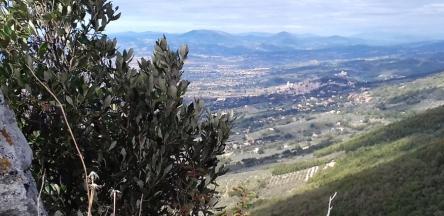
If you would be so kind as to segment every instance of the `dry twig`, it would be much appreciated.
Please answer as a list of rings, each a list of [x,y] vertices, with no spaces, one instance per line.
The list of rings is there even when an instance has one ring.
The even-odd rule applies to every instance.
[[[31,67],[31,65],[27,64],[27,66],[29,70],[32,75],[47,92],[53,97],[57,104],[60,108],[65,122],[65,124],[73,141],[75,147],[80,160],[84,171],[85,181],[85,185],[87,192],[88,203],[92,202],[92,198],[90,195],[90,191],[88,185],[88,174],[86,166],[83,155],[82,154],[73,132],[68,120],[66,113],[64,109],[63,105],[58,98],[44,82],[39,79]],[[88,209],[88,216],[92,215],[89,208]],[[28,60],[26,61],[30,62],[32,61]],[[28,56],[28,58],[32,58],[30,57]]]
[[[330,216],[331,210],[333,209],[332,202],[335,197],[336,197],[337,193],[336,191],[331,197],[330,195],[329,202],[327,216]]]

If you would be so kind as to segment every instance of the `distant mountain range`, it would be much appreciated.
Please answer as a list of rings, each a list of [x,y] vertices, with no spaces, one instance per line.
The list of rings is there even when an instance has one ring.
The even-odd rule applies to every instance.
[[[275,50],[295,50],[318,49],[336,47],[341,46],[341,47],[361,44],[365,44],[365,41],[357,38],[349,38],[338,36],[324,37],[312,35],[298,35],[285,32],[281,32],[276,34],[262,33],[255,33],[233,34],[219,31],[203,30],[195,30],[181,34],[165,34],[171,45],[176,47],[186,43],[195,49],[210,51],[214,49],[222,49],[226,52],[231,50],[233,52],[239,51],[243,52]],[[119,44],[124,47],[133,47],[140,48],[140,46],[152,46],[153,42],[164,35],[163,33],[153,32],[124,32],[120,33],[110,34],[111,37],[115,37],[119,40]]]
[[[254,33],[232,34],[220,31],[204,30],[194,30],[181,34],[165,34],[157,32],[126,32],[109,34],[109,36],[118,38],[119,47],[124,48],[135,48],[137,54],[145,56],[150,54],[155,41],[164,35],[166,36],[172,48],[176,48],[183,44],[188,44],[191,48],[193,55],[237,55],[257,53],[296,52],[318,50],[340,49],[358,47],[364,48],[367,47],[378,47],[390,45],[395,46],[412,40],[405,37],[400,37],[398,43],[396,43],[396,37],[393,36],[384,41],[368,39],[370,35],[361,35],[363,38],[355,37],[331,36],[320,36],[308,34],[294,34],[287,32],[281,32],[276,34],[266,33]],[[416,43],[416,46],[422,46],[430,43]]]

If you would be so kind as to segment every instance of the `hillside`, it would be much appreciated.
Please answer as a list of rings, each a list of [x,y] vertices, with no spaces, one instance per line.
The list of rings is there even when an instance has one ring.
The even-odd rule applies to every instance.
[[[263,200],[257,203],[252,215],[325,215],[329,196],[335,192],[339,192],[334,202],[333,215],[444,215],[444,190],[442,186],[444,179],[444,107],[439,107],[398,122],[390,124],[345,142],[336,144],[315,153],[318,157],[335,153],[337,155],[335,167],[324,171],[317,175],[304,187],[300,189],[293,195],[283,199]]]

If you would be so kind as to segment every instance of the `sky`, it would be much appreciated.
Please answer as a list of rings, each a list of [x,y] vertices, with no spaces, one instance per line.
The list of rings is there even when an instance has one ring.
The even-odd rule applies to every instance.
[[[108,32],[114,33],[118,32],[133,31],[137,32],[150,31],[169,33],[181,33],[198,29],[206,29],[224,31],[232,33],[253,32],[268,32],[272,33],[284,31],[295,33],[307,33],[321,35],[342,35],[346,36],[362,34],[387,33],[436,37],[444,36],[444,0],[112,0],[122,13],[123,17],[108,27]]]

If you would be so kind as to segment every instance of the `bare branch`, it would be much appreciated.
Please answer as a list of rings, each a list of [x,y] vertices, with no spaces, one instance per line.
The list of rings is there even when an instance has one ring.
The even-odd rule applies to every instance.
[[[331,210],[333,209],[332,202],[335,198],[337,194],[337,192],[335,192],[331,197],[330,195],[329,202],[327,216],[330,216]]]

